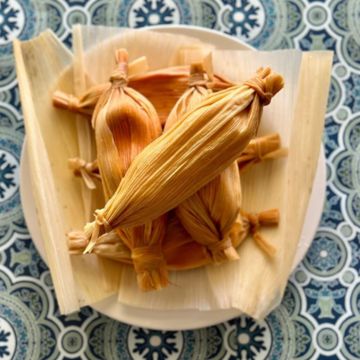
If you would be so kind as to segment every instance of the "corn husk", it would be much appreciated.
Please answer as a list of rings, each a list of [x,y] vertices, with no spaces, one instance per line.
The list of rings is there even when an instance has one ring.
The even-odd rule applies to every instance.
[[[205,245],[212,258],[215,263],[220,263],[226,260],[238,260],[238,255],[232,244],[229,234],[239,212],[241,203],[241,188],[238,167],[236,161],[218,176],[207,184],[196,193],[177,206],[176,211],[177,216],[187,231],[196,242]],[[205,70],[203,65],[194,63],[191,67],[191,76],[189,82],[189,88],[178,101],[171,112],[165,124],[165,131],[169,130],[177,123],[183,119],[183,115],[195,107],[210,94],[205,76]]]
[[[127,86],[127,75],[128,53],[122,49],[117,52],[117,68],[111,76],[112,87],[101,95],[95,109],[92,122],[95,129],[99,168],[102,180],[105,198],[109,199],[114,193],[132,161],[142,150],[142,149],[162,133],[161,125],[155,109],[149,101],[139,93]],[[139,287],[146,291],[167,286],[167,272],[161,249],[161,244],[165,234],[166,216],[164,215],[158,219],[148,222],[143,225],[133,228],[123,228],[118,230],[121,239],[131,250],[131,255],[137,275]],[[88,246],[87,251],[93,250]],[[80,234],[76,233],[76,238]]]
[[[14,41],[14,51],[25,125],[26,130],[33,191],[42,235],[45,242],[45,249],[61,313],[68,313],[76,310],[83,305],[100,300],[114,293],[118,285],[118,273],[112,268],[112,262],[100,260],[95,256],[70,258],[66,242],[66,232],[73,227],[77,228],[87,219],[82,201],[81,182],[74,182],[71,172],[67,170],[67,159],[78,153],[78,143],[77,128],[74,116],[69,114],[68,120],[64,121],[62,115],[53,108],[49,96],[54,90],[55,86],[66,92],[74,92],[73,72],[70,67],[73,60],[72,55],[61,43],[51,31],[46,31],[34,40],[24,42]],[[93,286],[94,282],[98,284],[95,290]],[[113,263],[118,268],[119,264]]]
[[[83,68],[84,68],[83,64],[84,60],[81,37],[81,32],[79,31],[79,27],[75,27],[73,33],[73,48],[74,52],[73,63],[74,87],[74,94],[77,96],[83,93],[86,89],[88,85],[88,80]],[[79,113],[76,117],[76,124],[79,148],[77,152],[83,161],[90,161],[94,159],[96,153],[94,141],[94,137],[92,133],[91,125],[85,121],[84,117]],[[95,208],[103,201],[97,201],[96,194],[90,191],[94,186],[92,179],[86,176],[83,168],[81,168],[80,172],[87,180],[81,187],[82,197],[84,209],[87,218],[89,219]]]
[[[253,241],[245,241],[240,248],[241,261],[216,267],[215,272],[203,269],[172,273],[169,279],[173,285],[158,293],[140,293],[137,287],[135,274],[129,269],[128,283],[122,285],[119,299],[124,303],[149,309],[182,309],[186,308],[213,309],[235,307],[254,316],[261,317],[274,307],[280,300],[289,273],[294,252],[299,238],[297,228],[303,223],[302,214],[305,210],[312,181],[313,171],[316,162],[321,134],[331,62],[331,54],[327,52],[312,52],[306,55],[291,51],[272,53],[222,52],[218,54],[214,51],[215,72],[219,72],[237,82],[245,80],[259,65],[267,64],[283,74],[288,86],[273,101],[270,107],[265,109],[263,121],[258,134],[264,134],[275,131],[279,132],[285,146],[289,148],[289,159],[275,162],[267,162],[256,168],[252,168],[243,175],[244,196],[243,200],[244,208],[254,211],[261,208],[280,207],[282,218],[279,229],[262,231],[264,237],[279,249],[274,261],[270,261]],[[47,179],[52,179],[60,185],[50,189],[43,184],[44,167],[32,164],[32,175],[41,174],[32,183],[45,194],[43,199],[52,205],[57,201],[59,189],[76,186],[71,176],[68,183],[47,173]],[[62,271],[52,277],[60,279],[66,285],[66,289],[59,286],[59,281],[54,281],[57,296],[62,309],[74,293],[67,277],[66,264],[60,251],[48,261],[53,275],[54,261]],[[46,222],[54,218],[48,208],[38,207],[45,241],[49,241],[48,233],[57,234],[63,217],[57,218],[56,227],[46,226]],[[72,201],[74,197],[69,197],[70,201],[63,205],[78,210],[72,213],[72,223],[77,227],[77,216],[83,216],[78,207],[79,201]],[[24,112],[25,120],[32,115],[27,102],[36,102],[38,98],[46,104],[46,98],[28,96],[29,101],[25,101]],[[86,62],[87,66],[97,69],[105,69],[93,58],[91,62]],[[153,55],[154,62],[161,57],[169,59],[167,51]],[[62,115],[58,123],[73,121],[71,115]],[[21,75],[19,81],[21,92],[26,88],[26,82]],[[46,147],[34,150],[34,155],[45,154]],[[290,199],[289,208],[284,208],[284,199]],[[72,86],[61,88],[67,92],[73,92]],[[71,194],[76,196],[80,191],[78,187]],[[100,281],[96,281],[96,292],[100,288]],[[60,167],[62,172],[66,164],[66,160]],[[297,116],[293,116],[296,102]],[[69,136],[66,141],[72,142],[73,138]],[[56,200],[50,194],[57,194]],[[35,144],[33,137],[30,147]],[[61,216],[64,209],[59,207]],[[107,80],[97,80],[97,84]],[[102,37],[108,36],[105,30]],[[90,274],[91,267],[85,270]],[[176,35],[171,41],[176,42]],[[58,241],[58,248],[63,245]],[[57,134],[62,131],[59,126]],[[146,38],[149,43],[150,34]],[[107,51],[102,51],[104,57]],[[302,85],[298,87],[299,79]],[[52,114],[52,119],[58,119]],[[106,70],[111,71],[112,66]]]

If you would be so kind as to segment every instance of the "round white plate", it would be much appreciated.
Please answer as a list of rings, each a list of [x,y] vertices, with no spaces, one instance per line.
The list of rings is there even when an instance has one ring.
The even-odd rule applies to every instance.
[[[213,325],[240,315],[239,310],[231,309],[212,311],[184,310],[169,311],[149,310],[132,307],[117,302],[114,296],[92,305],[94,309],[112,318],[132,325],[161,330],[178,330],[193,329]],[[321,216],[325,197],[326,175],[325,158],[323,149],[321,149],[317,170],[302,232],[293,266],[295,268],[305,255],[315,235]],[[46,261],[43,241],[36,214],[30,181],[30,172],[27,154],[26,139],[25,139],[21,156],[20,173],[20,192],[24,215],[30,233],[33,241],[44,261]],[[177,26],[158,26],[150,29],[162,32],[179,33],[195,37],[212,44],[221,49],[231,49],[235,50],[251,48],[237,39],[214,31],[195,27]]]

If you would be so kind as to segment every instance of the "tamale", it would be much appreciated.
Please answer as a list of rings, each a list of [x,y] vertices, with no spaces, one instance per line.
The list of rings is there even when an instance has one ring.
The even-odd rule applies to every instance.
[[[127,75],[128,55],[125,49],[121,49],[116,52],[117,67],[111,76],[111,87],[102,94],[97,103],[92,120],[95,133],[98,157],[98,162],[105,198],[109,199],[114,193],[132,161],[142,150],[148,144],[161,134],[161,125],[155,109],[149,101],[138,92],[127,86]],[[167,272],[161,249],[161,244],[165,234],[166,215],[162,215],[160,218],[147,222],[140,226],[133,228],[123,228],[117,230],[121,239],[131,250],[131,255],[138,278],[139,287],[143,290],[157,289],[167,285]],[[79,232],[74,235],[79,239]],[[70,238],[73,233],[69,233]]]
[[[175,211],[182,224],[194,240],[199,243],[206,246],[208,252],[215,263],[220,263],[226,260],[234,260],[238,259],[238,255],[235,249],[232,245],[229,235],[232,226],[239,212],[241,203],[241,187],[239,175],[239,171],[236,161],[219,175],[183,202],[178,205]],[[183,119],[183,115],[192,109],[202,101],[210,92],[207,86],[207,81],[205,78],[205,71],[201,63],[197,64],[196,63],[191,65],[190,72],[189,87],[175,105],[168,118],[165,125],[165,131],[169,130],[177,123]]]
[[[183,119],[144,149],[133,161],[123,179],[112,198],[108,200],[104,208],[97,211],[95,224],[89,249],[96,240],[98,228],[110,228],[135,226],[157,217],[175,207],[185,200],[223,171],[237,159],[250,140],[255,136],[260,123],[263,106],[269,104],[271,99],[283,86],[283,80],[281,76],[272,72],[270,68],[260,68],[254,78],[241,85],[237,85],[210,95],[192,110],[185,114]]]

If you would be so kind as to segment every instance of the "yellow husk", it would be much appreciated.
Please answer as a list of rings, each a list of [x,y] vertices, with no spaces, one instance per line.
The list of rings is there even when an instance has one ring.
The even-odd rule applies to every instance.
[[[154,108],[150,102],[139,93],[127,86],[127,68],[128,54],[124,49],[117,51],[117,68],[111,76],[111,87],[101,95],[97,103],[92,120],[95,131],[99,166],[105,198],[109,199],[114,193],[132,161],[148,144],[161,134],[161,124]],[[166,218],[165,214],[156,220],[147,222],[139,227],[117,229],[121,239],[131,250],[131,254],[138,279],[139,287],[145,291],[162,288],[167,285],[167,272],[161,249],[161,244],[165,234]],[[91,250],[92,243],[88,246],[87,251]]]
[[[86,219],[82,198],[80,182],[75,182],[71,173],[67,168],[67,159],[78,153],[78,138],[75,117],[69,113],[67,122],[63,120],[63,115],[52,106],[49,96],[54,90],[55,85],[65,92],[74,92],[73,73],[71,66],[73,60],[72,55],[51,31],[46,31],[33,40],[24,42],[14,41],[14,51],[27,139],[32,187],[47,258],[61,313],[68,313],[78,310],[80,306],[101,300],[116,292],[119,279],[118,274],[112,266],[112,262],[107,259],[104,267],[104,261],[93,256],[70,258],[66,242],[66,232],[73,227],[78,228]],[[97,288],[92,287],[95,281]],[[118,264],[114,263],[118,269]]]
[[[242,180],[244,191],[243,207],[255,212],[257,208],[280,207],[282,218],[279,229],[263,231],[263,235],[279,250],[271,264],[253,241],[244,242],[240,250],[241,261],[225,264],[215,269],[199,270],[171,274],[171,283],[176,284],[158,293],[139,294],[133,272],[129,273],[128,283],[122,284],[120,299],[124,303],[147,308],[173,309],[196,308],[203,309],[236,308],[258,318],[264,316],[280,301],[292,264],[307,204],[318,155],[331,68],[331,52],[311,52],[307,54],[292,51],[274,52],[250,52],[214,51],[214,69],[238,82],[248,78],[257,66],[267,64],[284,74],[287,84],[286,90],[276,97],[271,107],[266,109],[259,134],[279,131],[284,144],[289,148],[289,157],[286,161],[268,162],[257,168],[253,168],[245,173]],[[67,157],[75,156],[72,152],[65,154],[64,159],[58,166],[59,172],[55,178],[49,170],[50,163],[56,167],[57,157],[46,153],[47,149],[40,146],[44,139],[35,136],[35,125],[28,129],[29,152],[33,154],[31,165],[34,191],[41,195],[35,198],[46,246],[52,250],[48,259],[61,311],[69,311],[72,298],[77,298],[76,292],[80,290],[81,283],[74,288],[69,277],[69,268],[64,257],[62,237],[63,221],[67,228],[77,227],[83,215],[77,204],[81,203],[80,189],[65,170]],[[63,143],[59,136],[73,119],[71,115],[60,114],[59,120],[55,111],[51,114],[35,113],[29,105],[33,101],[38,107],[38,101],[47,106],[47,95],[53,91],[37,91],[35,96],[29,95],[26,76],[30,76],[26,68],[25,73],[19,72],[19,83],[22,96],[25,121],[33,125],[39,120],[46,119],[39,127],[49,123],[48,118],[53,120],[50,124],[58,124],[56,135],[50,139]],[[85,57],[88,74],[92,68],[96,70],[95,83],[104,83],[113,66],[101,66],[101,60],[95,60],[96,45],[92,57]],[[84,263],[82,268],[91,279],[91,284],[96,283],[95,291],[104,295],[99,289],[108,278],[99,279],[91,266]],[[98,36],[89,36],[87,50],[93,37],[95,46],[100,36],[106,37],[109,33],[96,28],[95,32]],[[152,58],[156,61],[162,56],[168,63],[162,67],[170,65],[167,50],[161,53],[157,51]],[[69,93],[73,92],[70,79],[65,76],[62,90]],[[14,46],[18,67],[22,67],[19,55],[19,45]],[[42,63],[45,47],[39,44],[38,51],[41,56],[38,65]],[[72,136],[67,136],[67,146],[72,146],[74,140]],[[106,56],[114,50],[108,51],[103,46],[101,56]],[[146,41],[141,44],[143,52],[151,36],[146,36]],[[102,78],[98,78],[98,71],[107,71]],[[56,59],[60,60],[58,49],[51,52],[56,55]],[[45,70],[51,57],[50,53],[44,64]],[[58,196],[60,190],[64,195],[69,191],[69,197]],[[53,70],[54,82],[59,73]],[[59,210],[58,217],[54,217],[55,209]],[[89,283],[88,292],[95,288]],[[176,42],[178,36],[173,36],[171,41]],[[81,304],[87,303],[81,295]],[[44,74],[42,67],[37,73]],[[30,55],[26,62],[34,58]],[[121,46],[117,42],[115,49]],[[57,208],[59,198],[61,202]]]
[[[241,187],[240,182],[239,171],[236,161],[232,165],[227,168],[218,176],[183,202],[178,205],[175,211],[183,226],[195,241],[206,246],[208,252],[210,253],[214,263],[220,263],[226,260],[238,260],[238,255],[231,242],[229,234],[239,212],[241,203]],[[174,125],[182,120],[185,113],[191,110],[201,102],[211,92],[207,88],[207,82],[205,78],[203,65],[194,63],[191,67],[191,76],[189,82],[189,88],[178,101],[168,117],[165,126],[165,131],[171,129]]]

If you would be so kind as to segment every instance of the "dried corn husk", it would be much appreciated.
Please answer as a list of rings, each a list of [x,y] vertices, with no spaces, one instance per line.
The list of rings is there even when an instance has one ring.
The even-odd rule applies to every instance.
[[[73,171],[74,175],[82,177],[88,189],[92,190],[96,188],[96,184],[94,179],[101,180],[97,159],[91,162],[87,162],[82,158],[76,157],[74,158],[70,158],[68,161],[69,168]]]
[[[129,78],[129,86],[143,94],[155,107],[163,125],[174,105],[187,88],[189,80],[189,66],[176,66],[147,72],[143,74],[135,75]],[[53,98],[54,106],[76,112],[91,115],[101,94],[109,88],[110,83],[106,83],[94,86],[89,89],[82,95],[78,98],[70,94],[58,91],[54,93]],[[217,91],[234,85],[227,80],[215,74],[214,80],[207,85]]]
[[[133,226],[140,224],[145,220],[153,219],[173,208],[193,194],[231,164],[240,154],[257,131],[260,121],[263,105],[269,103],[271,99],[283,86],[283,78],[267,69],[260,69],[255,77],[244,84],[210,95],[196,107],[185,115],[175,126],[152,143],[141,152],[132,163],[113,197],[107,203],[105,207],[97,212],[95,229],[104,226],[111,228]],[[94,230],[92,242],[96,240],[98,230]]]
[[[102,183],[106,200],[113,195],[132,161],[142,150],[148,144],[161,134],[161,124],[154,108],[150,102],[139,93],[127,86],[127,67],[128,53],[122,49],[116,52],[118,66],[116,70],[111,76],[111,87],[101,95],[95,109],[92,122],[95,129],[99,168],[102,179]],[[166,217],[164,215],[159,218],[134,228],[117,229],[121,239],[131,250],[131,254],[138,280],[139,287],[144,291],[158,289],[167,285],[167,272],[161,249],[161,244],[165,234]]]
[[[238,255],[235,249],[232,245],[229,235],[232,226],[236,219],[240,209],[241,201],[241,188],[239,175],[239,171],[236,161],[218,176],[207,184],[196,193],[178,205],[175,211],[180,221],[187,231],[196,242],[206,246],[207,250],[215,263],[220,263],[226,260],[234,260],[238,259]],[[183,119],[183,115],[192,109],[202,101],[211,92],[207,87],[207,81],[205,78],[205,71],[202,65],[194,63],[191,67],[191,76],[189,82],[189,88],[178,101],[171,112],[165,124],[165,131],[169,130],[177,123]]]
[[[248,213],[243,210],[240,210],[240,214],[244,233],[250,233],[258,246],[270,257],[274,257],[276,253],[276,248],[272,244],[268,243],[260,233],[260,228],[264,226],[274,226],[279,224],[279,211],[276,209],[270,209],[272,210],[263,211],[259,213]]]
[[[283,157],[287,156],[287,149],[281,147],[280,137],[278,133],[273,133],[275,134],[271,134],[256,138],[250,141],[248,145],[237,160],[239,167],[240,171],[244,171],[249,168],[253,165],[262,161],[277,159]]]
[[[75,25],[73,32],[73,48],[74,52],[73,63],[74,89],[74,94],[79,95],[83,93],[89,85],[89,80],[84,70],[84,55],[82,45],[81,32],[79,27]],[[90,161],[94,159],[96,153],[94,136],[89,122],[84,121],[84,116],[79,113],[76,117],[76,131],[78,139],[78,150],[77,154],[85,161]],[[86,181],[81,186],[82,197],[84,209],[87,219],[90,219],[94,211],[103,201],[102,193],[91,192],[95,187],[92,177],[86,175],[85,167],[78,169]]]
[[[69,121],[63,121],[62,114],[54,109],[49,98],[55,86],[66,92],[74,92],[73,73],[71,66],[73,59],[70,52],[52,32],[48,30],[35,39],[24,42],[14,41],[14,51],[28,145],[28,150],[33,192],[48,263],[61,312],[68,313],[75,311],[81,306],[100,300],[114,293],[118,287],[120,266],[116,263],[105,259],[99,259],[95,256],[70,258],[66,242],[66,232],[73,227],[78,228],[86,219],[86,213],[83,204],[80,182],[73,182],[73,176],[66,170],[68,159],[78,153],[79,146],[75,118],[72,114],[68,115]],[[93,283],[97,284],[95,289]]]

